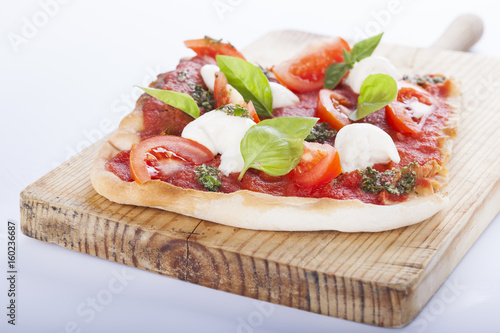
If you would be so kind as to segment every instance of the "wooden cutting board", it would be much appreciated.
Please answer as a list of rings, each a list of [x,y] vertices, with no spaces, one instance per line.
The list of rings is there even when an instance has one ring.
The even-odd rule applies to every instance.
[[[103,142],[97,143],[27,187],[21,194],[21,231],[31,237],[92,255],[212,288],[291,307],[378,326],[399,327],[409,323],[435,292],[500,209],[500,189],[498,171],[500,163],[500,94],[495,93],[500,87],[500,60],[459,52],[386,45],[381,45],[377,52],[391,59],[396,66],[409,73],[443,73],[461,81],[464,93],[461,123],[450,164],[449,206],[432,218],[417,225],[380,233],[300,232],[275,232],[246,230],[224,226],[155,209],[115,204],[96,193],[92,188],[89,177],[92,161]],[[291,56],[312,40],[320,36],[294,31],[281,31],[268,34],[243,51],[249,58],[267,66]]]

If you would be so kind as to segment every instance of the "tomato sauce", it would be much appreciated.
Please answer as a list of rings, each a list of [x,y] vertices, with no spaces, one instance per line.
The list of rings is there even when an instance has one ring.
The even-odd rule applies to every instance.
[[[140,134],[142,140],[146,139],[153,136],[164,134],[180,136],[183,129],[193,118],[181,110],[172,107],[154,98],[147,96],[148,100],[144,103],[143,108],[144,129]],[[175,70],[164,74],[162,78],[163,80],[162,89],[175,91],[188,94],[192,94],[194,85],[200,84],[205,90],[206,87],[200,73],[200,69],[209,62],[208,58],[195,57],[189,60],[185,60],[181,61]],[[202,107],[201,114],[205,112]]]
[[[270,176],[261,171],[254,169],[249,169],[246,173],[241,182],[238,179],[238,173],[233,173],[228,176],[222,176],[222,186],[219,192],[226,193],[235,192],[239,190],[247,190],[281,196],[315,197],[316,198],[326,197],[336,199],[358,199],[367,203],[379,204],[383,202],[385,192],[378,194],[373,194],[364,192],[360,189],[361,175],[357,172],[344,173],[335,179],[329,184],[321,188],[307,188],[301,187],[290,180],[289,176]],[[195,175],[196,165],[187,163],[182,168],[167,175],[159,173],[151,178],[158,179],[179,187],[205,191],[205,190],[198,182]],[[130,151],[122,151],[107,163],[106,169],[112,172],[122,180],[130,182],[134,181],[130,169]],[[206,163],[206,165],[218,167],[220,163],[220,156],[216,156],[212,161]],[[391,201],[402,201],[407,196],[391,196]]]
[[[436,160],[439,163],[443,162],[438,142],[439,133],[446,124],[450,110],[448,105],[444,102],[443,98],[447,96],[446,85],[429,85],[427,89],[436,99],[435,104],[436,108],[432,113],[425,121],[425,125],[420,133],[412,134],[402,134],[391,128],[387,122],[384,109],[375,112],[363,118],[360,122],[370,123],[382,129],[390,135],[396,146],[401,159],[400,163],[396,165],[392,164],[387,166],[400,168],[407,165],[413,161],[417,161],[421,166],[432,160]],[[301,101],[293,106],[273,110],[275,117],[294,116],[312,117],[316,116],[316,112],[318,92],[313,92],[297,94]],[[342,85],[336,90],[348,99],[349,109],[356,109],[358,96],[348,87]]]
[[[155,98],[149,97],[143,106],[143,114],[144,130],[140,133],[141,139],[145,140],[146,139],[158,135],[164,134],[180,136],[184,127],[194,119],[191,116],[180,110],[167,105]]]
[[[134,181],[131,171],[130,166],[130,150],[126,150],[119,153],[106,163],[105,167],[107,171],[109,171],[113,173],[117,176],[123,181],[130,182]]]
[[[202,78],[200,72],[201,67],[202,67],[208,63],[207,58],[196,57],[189,60],[182,60],[177,66],[176,70],[166,73],[164,77],[164,83],[162,89],[175,91],[188,94],[191,94],[193,84],[200,84],[206,89]]]
[[[238,172],[222,177],[222,185],[220,192],[229,193],[241,190],[249,190],[279,196],[289,196],[342,199],[358,199],[366,203],[383,204],[388,201],[405,201],[408,195],[391,195],[384,191],[378,194],[363,192],[360,187],[362,176],[356,171],[342,174],[325,186],[318,188],[304,188],[294,183],[287,175],[276,177],[254,169],[249,169],[241,181],[238,181]],[[379,164],[373,167],[379,171],[403,167],[414,161],[421,165],[433,160],[442,163],[442,157],[438,142],[440,131],[445,127],[450,111],[443,99],[449,94],[445,84],[427,86],[426,88],[436,100],[433,112],[426,120],[422,132],[415,134],[402,134],[389,127],[383,108],[365,117],[360,121],[378,126],[392,137],[401,158],[400,163]],[[149,98],[143,106],[145,130],[140,134],[143,139],[160,134],[180,135],[184,127],[192,120],[190,116],[153,98]],[[189,61],[182,61],[175,71],[165,74],[163,88],[190,93],[189,83],[179,82],[178,76],[181,71],[188,71],[191,83],[204,84],[198,70],[207,62],[199,57]],[[296,116],[315,117],[318,98],[318,91],[304,93],[297,93],[300,102],[295,105],[274,110],[274,117]],[[196,165],[186,163],[182,168],[167,175],[159,173],[156,178],[176,186],[204,191],[205,189],[198,182],[195,175]],[[133,181],[130,170],[129,151],[124,151],[118,154],[107,163],[106,168],[124,181]],[[357,104],[357,95],[348,88],[341,85],[339,89],[346,98],[351,107],[355,108]],[[220,163],[220,155],[216,157],[206,165],[218,167]],[[427,179],[418,179],[417,184],[427,184]]]
[[[311,117],[315,117],[317,105],[318,95],[318,91],[312,91],[314,92],[300,93],[295,94],[299,97],[299,102],[291,106],[280,108],[273,110],[273,117],[287,117],[292,116]]]

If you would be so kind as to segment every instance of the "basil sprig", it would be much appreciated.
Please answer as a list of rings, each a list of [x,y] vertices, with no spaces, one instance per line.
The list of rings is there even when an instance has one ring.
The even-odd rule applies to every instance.
[[[351,51],[352,60],[355,62],[358,62],[363,59],[370,56],[374,51],[380,42],[383,35],[383,32],[377,35],[358,42],[353,47]]]
[[[217,55],[216,59],[219,67],[226,77],[229,84],[237,90],[242,95],[246,102],[252,100],[257,113],[261,118],[267,118],[272,116],[272,92],[268,80],[260,68],[246,61],[239,58],[221,55]]]
[[[324,89],[333,89],[337,86],[348,71],[353,68],[355,62],[358,62],[365,58],[370,56],[378,45],[384,33],[380,34],[361,41],[355,44],[349,53],[346,49],[343,50],[344,62],[338,63],[333,63],[327,67],[325,74]]]
[[[298,165],[303,154],[303,141],[307,136],[319,118],[299,117],[279,117],[277,118],[263,120],[249,129],[241,141],[240,148],[244,161],[244,167],[240,174],[238,179],[241,180],[246,171],[250,168],[255,168],[273,176],[278,176],[285,175]]]
[[[368,76],[363,82],[360,89],[360,94],[358,98],[358,105],[357,110],[349,114],[349,118],[354,121],[356,121],[384,107],[396,99],[398,91],[396,81],[391,76],[384,74],[374,74]]]
[[[191,96],[187,94],[174,91],[159,89],[139,87],[141,89],[151,96],[156,98],[161,101],[176,108],[181,110],[195,118],[199,118],[200,112],[199,108],[195,100]]]

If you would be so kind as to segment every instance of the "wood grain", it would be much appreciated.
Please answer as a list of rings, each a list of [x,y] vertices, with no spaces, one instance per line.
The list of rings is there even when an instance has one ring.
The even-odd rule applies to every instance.
[[[499,88],[500,60],[462,53],[386,45],[382,45],[377,52],[390,58],[398,67],[413,73],[443,73],[461,80],[464,92],[464,106],[459,133],[449,167],[451,180],[449,187],[450,205],[431,219],[409,227],[377,233],[303,232],[276,232],[247,230],[224,226],[155,209],[115,204],[97,194],[91,186],[89,176],[92,161],[103,142],[95,144],[26,188],[21,194],[21,226],[23,233],[31,237],[92,255],[216,289],[326,315],[378,326],[399,327],[409,323],[435,292],[500,209],[500,185],[497,167],[500,162],[500,137],[497,128],[500,123],[500,96],[494,92]],[[245,50],[247,57],[267,66],[292,55],[308,42],[321,36],[295,31],[281,31],[267,34]]]

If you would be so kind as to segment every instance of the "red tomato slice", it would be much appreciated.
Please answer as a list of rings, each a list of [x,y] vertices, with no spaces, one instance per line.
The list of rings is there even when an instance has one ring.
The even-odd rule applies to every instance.
[[[421,127],[418,123],[414,121],[406,111],[405,105],[401,102],[395,101],[386,106],[385,109],[387,123],[395,130],[402,133],[417,133],[421,131]]]
[[[320,187],[325,185],[342,173],[339,156],[338,153],[334,147],[328,144],[304,142],[304,153],[298,165],[289,174],[292,180],[299,185],[305,187]]]
[[[229,92],[227,88],[228,82],[223,72],[217,72],[214,85],[214,91],[215,107],[217,108],[221,106],[226,105],[231,103],[230,98]],[[260,120],[253,104],[251,100],[247,103],[242,100],[239,104],[247,109],[250,115],[257,124]]]
[[[427,91],[419,86],[406,81],[397,81],[398,88],[398,92],[397,101],[403,102],[409,99],[413,98],[417,98],[419,102],[424,104],[431,105],[432,103],[432,95]]]
[[[200,164],[211,160],[215,157],[210,150],[196,141],[177,136],[164,135],[152,137],[141,142],[133,147],[130,153],[130,164],[132,175],[135,181],[142,184],[152,179],[150,178],[160,172],[169,173],[179,168],[183,164],[187,163]]]
[[[306,51],[300,54],[294,58],[283,62],[272,68],[272,70],[280,82],[288,88],[296,92],[307,92],[321,89],[324,82],[324,77],[326,69],[331,63],[343,61],[343,49],[350,51],[348,43],[340,37],[337,37],[326,41],[322,41],[308,47]]]
[[[323,89],[319,91],[318,99],[316,116],[320,118],[320,121],[329,123],[331,127],[336,128],[334,129],[339,130],[346,125],[350,124],[351,120],[349,119],[347,114],[352,111],[345,106],[349,104],[346,98],[340,94],[334,91],[326,89]]]
[[[245,59],[243,55],[232,45],[228,43],[223,43],[220,41],[207,37],[202,39],[190,40],[184,41],[185,46],[195,51],[197,55],[202,56],[207,56],[211,57],[215,59],[216,55],[224,55],[236,57],[243,59]]]
[[[389,125],[395,130],[399,132],[412,134],[421,132],[425,119],[425,117],[419,121],[413,119],[407,111],[409,106],[403,102],[415,98],[421,103],[428,105],[432,105],[432,97],[429,92],[414,84],[404,81],[398,81],[398,95],[397,100],[391,103],[385,107],[386,118]]]
[[[230,103],[230,98],[229,93],[227,89],[227,86],[228,82],[223,72],[217,72],[215,75],[214,91],[215,107],[216,108]]]
[[[247,108],[250,115],[253,119],[255,123],[259,123],[260,121],[259,117],[256,111],[252,101],[250,99],[248,103],[245,107]]]

